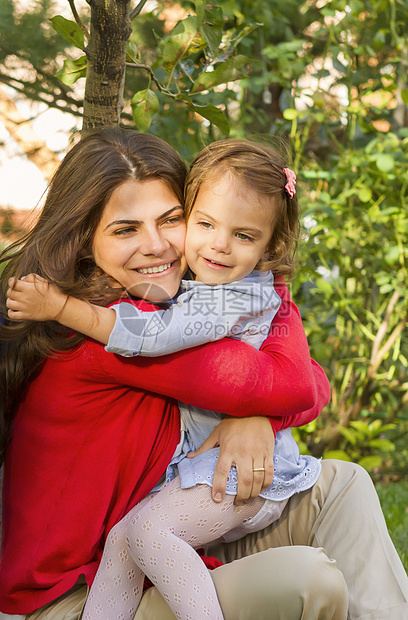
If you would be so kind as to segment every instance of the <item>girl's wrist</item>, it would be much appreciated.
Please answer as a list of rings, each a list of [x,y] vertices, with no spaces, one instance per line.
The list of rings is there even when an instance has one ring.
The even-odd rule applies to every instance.
[[[56,316],[54,320],[58,321],[62,325],[74,329],[72,322],[72,317],[75,312],[75,307],[77,299],[66,294],[58,293],[59,300],[58,298],[59,309]]]

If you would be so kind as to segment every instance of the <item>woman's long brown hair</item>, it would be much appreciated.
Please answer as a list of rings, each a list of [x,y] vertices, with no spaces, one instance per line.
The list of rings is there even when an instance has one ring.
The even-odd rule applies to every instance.
[[[50,184],[44,207],[34,228],[21,239],[6,248],[0,255],[0,264],[6,264],[1,276],[0,315],[5,323],[0,328],[0,465],[3,461],[5,448],[10,438],[12,423],[17,408],[29,383],[40,370],[43,360],[47,357],[79,345],[84,339],[79,333],[67,338],[68,331],[55,322],[11,321],[7,319],[6,294],[8,278],[12,276],[18,278],[32,272],[46,278],[66,294],[97,304],[104,305],[118,297],[122,291],[112,287],[108,277],[98,268],[93,259],[91,249],[94,233],[106,204],[116,187],[128,180],[143,181],[154,178],[164,181],[183,205],[183,189],[186,171],[183,161],[167,143],[154,136],[119,129],[115,127],[96,131],[82,138],[69,152],[59,166]]]

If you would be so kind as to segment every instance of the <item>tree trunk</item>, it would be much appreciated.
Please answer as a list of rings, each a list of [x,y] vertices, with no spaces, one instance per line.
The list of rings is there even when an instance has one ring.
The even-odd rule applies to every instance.
[[[123,107],[123,94],[125,75],[126,43],[131,33],[131,24],[129,16],[130,0],[90,0],[91,12],[90,38],[85,51],[88,59],[84,105],[83,130],[118,124]]]

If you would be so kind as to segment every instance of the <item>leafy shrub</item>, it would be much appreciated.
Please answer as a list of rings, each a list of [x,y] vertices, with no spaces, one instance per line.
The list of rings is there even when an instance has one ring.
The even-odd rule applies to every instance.
[[[408,212],[406,199],[408,182],[408,139],[390,133],[377,135],[363,150],[345,149],[332,159],[333,167],[324,170],[316,166],[303,174],[303,199],[305,240],[301,246],[301,262],[299,275],[294,284],[296,299],[302,308],[306,329],[313,354],[325,368],[331,380],[332,398],[329,406],[317,422],[317,433],[304,432],[302,437],[311,452],[320,455],[341,450],[336,455],[358,460],[370,470],[386,463],[392,468],[392,451],[389,434],[395,438],[408,431],[408,337],[406,327],[408,319]],[[398,465],[406,469],[406,462]]]

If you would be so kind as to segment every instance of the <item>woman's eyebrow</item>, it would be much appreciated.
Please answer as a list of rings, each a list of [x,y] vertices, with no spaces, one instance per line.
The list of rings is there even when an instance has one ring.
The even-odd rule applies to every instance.
[[[183,210],[183,207],[180,205],[178,205],[173,207],[164,213],[159,216],[156,220],[157,221],[167,217],[168,216],[172,213],[177,210]]]
[[[143,222],[136,220],[128,220],[125,219],[121,220],[116,220],[111,222],[105,227],[105,231],[109,229],[110,227],[120,225],[129,225],[136,226],[141,224]]]
[[[129,225],[136,226],[140,225],[144,222],[140,220],[126,219],[116,220],[111,222],[105,227],[105,231],[113,226],[122,225]],[[172,213],[177,210],[183,210],[183,207],[180,205],[176,205],[178,206],[173,207],[156,218],[156,221],[160,221],[162,219],[168,217]]]

